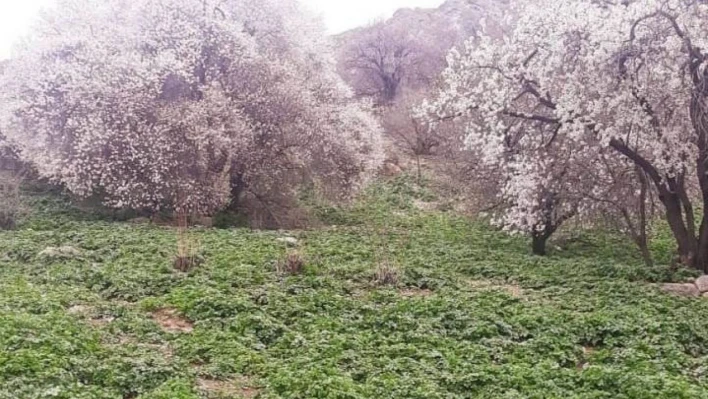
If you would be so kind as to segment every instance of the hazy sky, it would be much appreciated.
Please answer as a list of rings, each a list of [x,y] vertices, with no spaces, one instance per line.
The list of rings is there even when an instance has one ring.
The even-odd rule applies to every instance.
[[[435,7],[442,4],[443,0],[301,0],[315,12],[322,15],[331,33],[337,33],[366,23],[377,18],[390,16],[396,9],[404,7]],[[8,57],[13,43],[18,37],[23,35],[41,8],[52,6],[54,0],[0,0],[0,59]]]

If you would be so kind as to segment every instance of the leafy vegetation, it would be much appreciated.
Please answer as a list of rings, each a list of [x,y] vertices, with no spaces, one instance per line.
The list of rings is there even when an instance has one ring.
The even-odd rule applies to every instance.
[[[33,212],[15,231],[0,234],[0,398],[172,399],[223,398],[699,398],[708,397],[708,300],[674,297],[661,293],[650,283],[683,278],[666,267],[645,268],[629,243],[601,233],[560,237],[552,254],[545,258],[532,256],[523,237],[511,237],[451,214],[418,211],[413,202],[434,200],[431,194],[401,179],[375,188],[349,209],[317,209],[337,224],[311,231],[265,232],[242,229],[196,229],[190,232],[199,240],[204,263],[187,274],[172,269],[177,240],[173,228],[112,222],[74,211],[55,198],[36,198]],[[277,273],[277,264],[295,249],[277,238],[293,237],[305,267],[298,273]],[[376,284],[376,274],[381,252],[399,269],[395,284]],[[75,248],[67,257],[38,256],[47,248]],[[667,246],[661,242],[654,243],[656,250]]]

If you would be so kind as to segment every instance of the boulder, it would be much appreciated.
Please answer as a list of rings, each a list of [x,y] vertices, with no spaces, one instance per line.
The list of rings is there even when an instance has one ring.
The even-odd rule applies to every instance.
[[[668,293],[681,296],[690,297],[700,297],[700,292],[695,284],[690,283],[688,284],[679,284],[673,283],[671,284],[665,284],[661,285],[661,290]]]
[[[292,237],[280,237],[282,238],[277,238],[276,241],[283,243],[284,243],[289,246],[297,246],[299,242],[296,238]]]
[[[698,278],[695,283],[700,293],[708,293],[708,275],[705,275]]]

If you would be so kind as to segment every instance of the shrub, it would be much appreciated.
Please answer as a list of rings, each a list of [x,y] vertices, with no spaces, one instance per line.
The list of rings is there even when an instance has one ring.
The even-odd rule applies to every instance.
[[[299,250],[289,250],[283,259],[280,259],[276,264],[276,272],[281,275],[298,275],[303,273],[306,263],[305,258]]]
[[[397,286],[400,280],[401,276],[401,271],[399,267],[395,264],[389,261],[378,262],[375,272],[374,281],[376,285],[383,286]]]

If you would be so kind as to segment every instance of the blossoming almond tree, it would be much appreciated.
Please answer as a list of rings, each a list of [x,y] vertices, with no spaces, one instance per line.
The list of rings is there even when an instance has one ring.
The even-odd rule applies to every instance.
[[[335,63],[319,22],[304,14],[295,0],[105,0],[60,0],[55,10],[46,14],[18,50],[0,80],[0,130],[42,175],[62,184],[79,196],[100,195],[109,206],[156,210],[167,208],[205,214],[249,197],[269,208],[272,197],[290,198],[301,182],[313,183],[327,194],[344,195],[361,184],[380,162],[380,128],[365,104],[358,103],[336,73]]]
[[[708,6],[704,1],[680,0],[613,0],[603,1],[541,0],[518,3],[513,29],[501,40],[485,35],[468,43],[464,51],[452,53],[449,58],[450,66],[444,73],[446,87],[437,101],[425,105],[426,110],[438,116],[475,114],[478,120],[468,125],[469,144],[478,146],[488,159],[503,159],[508,141],[521,134],[543,144],[543,148],[559,145],[581,150],[591,157],[608,149],[640,169],[651,181],[665,209],[667,220],[676,239],[682,262],[708,271],[708,214],[703,213],[696,228],[695,213],[688,187],[693,178],[701,187],[702,210],[708,205],[708,141],[707,86]],[[523,187],[531,185],[537,170],[557,158],[543,155],[523,160],[524,170],[513,185],[518,201],[531,201]],[[517,223],[530,213],[522,212],[511,218]]]

